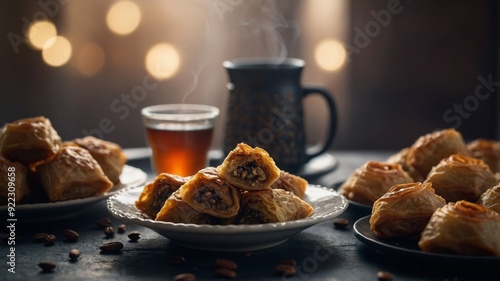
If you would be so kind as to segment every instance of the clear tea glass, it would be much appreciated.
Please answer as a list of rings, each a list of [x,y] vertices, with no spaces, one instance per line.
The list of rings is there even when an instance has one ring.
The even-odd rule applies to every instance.
[[[181,176],[190,176],[208,165],[208,153],[211,145],[215,120],[219,113],[219,109],[213,106],[193,104],[162,104],[143,108],[141,112],[146,130],[147,141],[152,150],[152,167],[157,174],[164,172]]]

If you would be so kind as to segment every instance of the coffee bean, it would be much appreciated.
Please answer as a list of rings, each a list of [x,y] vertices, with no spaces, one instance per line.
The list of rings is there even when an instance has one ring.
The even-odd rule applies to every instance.
[[[196,279],[195,275],[194,275],[190,273],[182,273],[173,277],[172,281],[195,281]]]
[[[139,239],[140,239],[140,233],[136,231],[132,231],[134,232],[130,232],[128,235],[128,237],[130,240],[135,242],[136,241]]]
[[[56,236],[52,234],[48,234],[45,238],[44,242],[46,246],[47,245],[54,245],[54,244],[56,240]]]
[[[49,272],[53,271],[56,267],[56,266],[55,262],[49,261],[45,261],[41,262],[37,265],[45,272]]]
[[[392,273],[385,271],[380,271],[378,272],[377,273],[377,277],[379,281],[390,281],[394,280],[394,277]]]
[[[346,219],[342,218],[335,218],[333,222],[334,227],[338,229],[343,229],[347,227],[349,223],[350,222]]]
[[[186,260],[185,261],[185,257],[181,256],[173,256],[171,260],[172,264],[177,265],[184,265]]]
[[[118,233],[122,234],[125,233],[126,229],[126,225],[124,224],[120,224],[117,229]]]
[[[295,267],[297,263],[294,259],[283,259],[285,260],[281,260],[279,263],[279,264],[293,266],[291,267]]]
[[[215,269],[215,273],[217,276],[234,279],[237,275],[235,271],[231,270],[232,269],[224,268],[220,267]]]
[[[107,237],[109,238],[114,236],[114,230],[112,226],[108,226],[104,228],[104,232],[106,236]]]
[[[105,243],[100,246],[100,250],[104,253],[115,253],[120,252],[124,245],[120,242],[108,242],[110,243]]]
[[[69,253],[69,256],[72,261],[75,261],[80,257],[81,253],[78,249],[71,249]]]
[[[106,217],[102,217],[104,218],[99,218],[99,219],[95,221],[95,223],[98,227],[103,229],[107,227],[112,225],[112,223],[110,219]]]
[[[275,272],[283,276],[288,277],[293,276],[296,274],[296,270],[294,266],[292,266],[285,264],[280,264],[276,266],[275,267]]]
[[[46,237],[50,234],[44,233],[39,233],[35,235],[34,236],[34,241],[38,243],[45,243]]]
[[[63,233],[66,240],[70,242],[74,242],[79,238],[79,234],[75,231],[70,229],[65,229]]]
[[[233,260],[222,258],[218,258],[217,260],[216,258],[215,264],[217,267],[226,268],[234,271],[235,270],[237,269],[237,264]]]

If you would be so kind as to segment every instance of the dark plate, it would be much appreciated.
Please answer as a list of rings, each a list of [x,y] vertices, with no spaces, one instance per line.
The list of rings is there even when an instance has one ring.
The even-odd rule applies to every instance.
[[[370,216],[365,216],[356,221],[353,227],[355,237],[364,244],[379,250],[397,255],[403,255],[421,258],[451,261],[464,261],[468,262],[472,261],[491,262],[500,262],[500,257],[484,256],[469,256],[445,254],[429,253],[424,252],[419,249],[417,244],[419,238],[415,236],[407,238],[400,238],[382,239],[376,236],[370,228],[370,224],[369,222]]]
[[[347,199],[350,207],[359,211],[370,213],[371,213],[372,209],[372,206],[364,204],[354,201]],[[332,188],[337,191],[339,191],[340,186],[345,182],[343,181],[339,182],[338,182],[332,185]]]

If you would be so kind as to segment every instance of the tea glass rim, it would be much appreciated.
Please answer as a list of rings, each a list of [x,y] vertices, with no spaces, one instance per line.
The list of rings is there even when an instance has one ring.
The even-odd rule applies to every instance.
[[[154,120],[165,121],[187,122],[191,121],[208,120],[216,118],[220,112],[219,108],[214,106],[199,104],[160,104],[146,107],[141,110],[141,113],[145,119],[146,118]]]
[[[223,61],[223,66],[228,69],[250,69],[258,67],[267,67],[272,66],[276,68],[301,68],[305,66],[305,61],[301,59],[297,58],[288,57],[284,58],[276,57],[249,57],[247,58],[239,58],[227,60]]]

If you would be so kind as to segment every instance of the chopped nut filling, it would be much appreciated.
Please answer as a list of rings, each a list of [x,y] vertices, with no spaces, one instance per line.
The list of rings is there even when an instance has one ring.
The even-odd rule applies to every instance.
[[[238,223],[243,224],[257,224],[268,223],[269,221],[265,219],[265,218],[262,213],[259,212],[250,208],[246,207],[241,212],[238,221]]]
[[[163,186],[162,185],[160,190],[156,195],[151,205],[151,209],[155,212],[157,213],[160,211],[163,206],[165,202],[173,192],[173,190],[169,184]]]
[[[196,194],[194,199],[197,202],[208,208],[220,210],[226,210],[228,207],[221,199],[217,194],[218,193],[214,192],[212,188],[206,186]]]
[[[239,178],[243,180],[248,180],[252,182],[250,186],[254,186],[265,181],[267,177],[263,169],[262,168],[257,166],[255,162],[256,161],[253,161],[249,162],[243,166],[238,166],[234,171],[233,169],[232,175]]]

